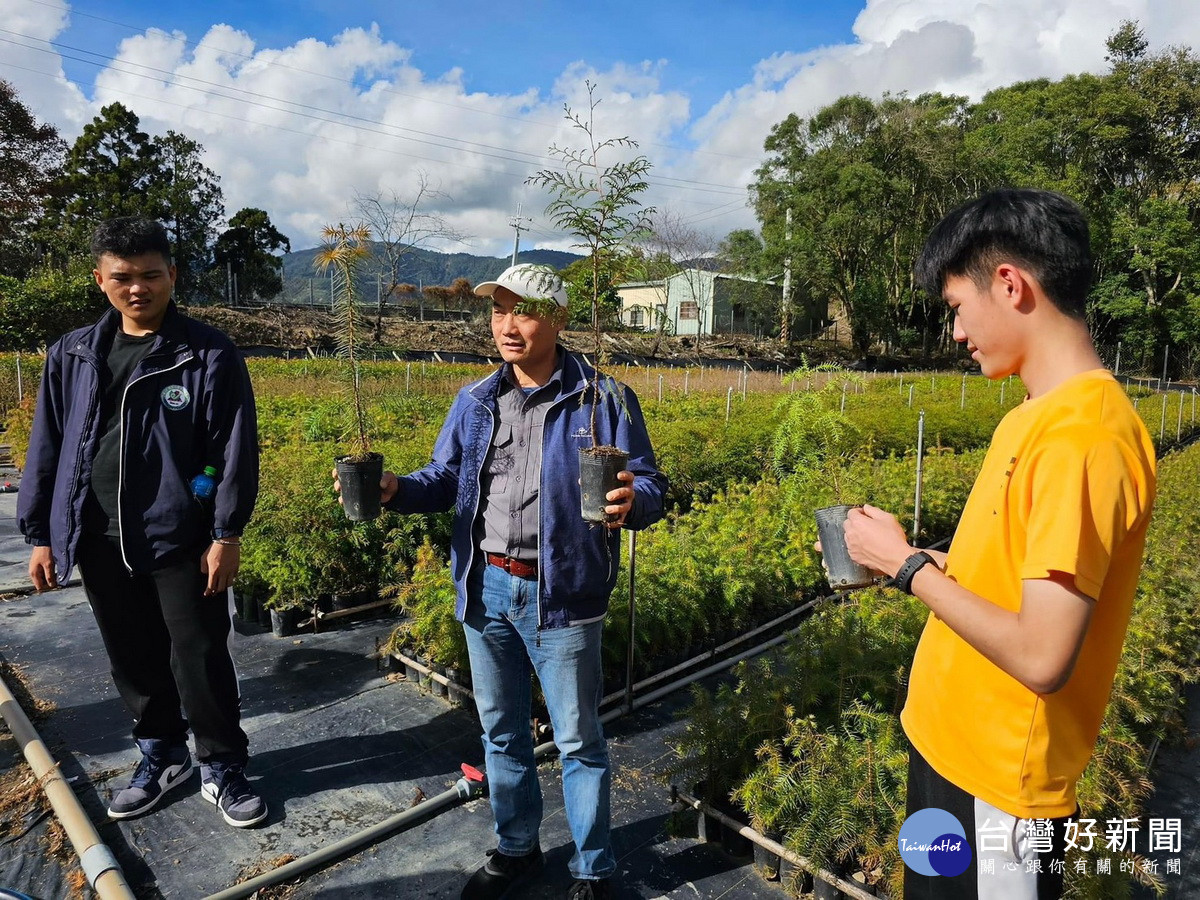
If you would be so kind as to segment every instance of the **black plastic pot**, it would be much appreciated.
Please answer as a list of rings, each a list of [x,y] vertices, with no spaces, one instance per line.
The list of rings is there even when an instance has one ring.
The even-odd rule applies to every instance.
[[[349,610],[366,604],[378,599],[378,593],[369,589],[364,589],[343,593],[332,593],[332,610]]]
[[[369,521],[379,516],[381,509],[381,495],[380,484],[383,472],[383,456],[377,453],[369,453],[364,460],[356,461],[347,456],[337,457],[335,461],[345,514],[350,521]]]
[[[761,877],[768,881],[776,881],[780,880],[781,859],[778,855],[754,842],[753,849],[754,865]],[[766,829],[763,833],[765,837],[778,842],[782,839],[781,832],[771,829]]]
[[[855,562],[849,556],[843,526],[849,511],[857,507],[849,505],[837,505],[816,510],[815,514],[822,551],[822,562],[830,585],[836,592],[864,587],[874,583],[874,574],[870,569]]]
[[[287,637],[296,634],[300,610],[295,607],[283,609],[270,609],[270,615],[271,629],[274,636],[278,638]]]
[[[704,812],[700,812],[697,823],[697,836],[700,841],[721,843],[724,827],[719,819]],[[718,807],[716,801],[707,799],[707,781],[700,781],[693,785],[692,795],[714,808]]]
[[[456,707],[460,707],[464,705],[466,699],[453,687],[447,688],[447,698],[451,706]],[[446,667],[445,674],[451,684],[462,685],[463,672],[457,668],[453,667]]]
[[[780,858],[779,880],[783,886],[797,895],[812,893],[814,880],[811,873],[793,864],[786,859]]]
[[[753,857],[755,844],[747,837],[739,833],[735,828],[723,824],[721,835],[721,846],[725,853],[732,857],[740,859],[748,859]],[[746,815],[738,806],[727,804],[714,804],[719,810],[734,819],[746,824]]]
[[[838,888],[820,878],[814,878],[813,889],[813,894],[814,900],[841,900],[844,896]]]
[[[256,606],[256,618],[259,625],[264,628],[271,628],[271,611],[264,603],[261,598],[256,598],[255,602]]]
[[[430,678],[430,686],[432,691],[437,697],[447,698],[448,694],[448,689],[446,685],[437,680]],[[440,665],[430,665],[435,673],[445,677],[446,673],[445,667]]]
[[[616,475],[627,467],[629,460],[627,452],[611,447],[581,448],[579,455],[581,501],[581,513],[584,520],[590,522],[604,522],[610,520],[604,509],[610,502],[606,497],[609,492],[623,485]]]

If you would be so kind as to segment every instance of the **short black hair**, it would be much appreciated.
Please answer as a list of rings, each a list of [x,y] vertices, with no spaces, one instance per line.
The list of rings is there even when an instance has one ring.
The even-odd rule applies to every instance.
[[[91,236],[90,249],[94,258],[98,263],[101,256],[107,254],[124,259],[150,252],[158,252],[171,264],[172,258],[170,243],[166,230],[157,220],[141,216],[126,216],[106,220],[96,227]]]
[[[1093,276],[1088,225],[1082,210],[1067,197],[1047,190],[1011,189],[994,190],[950,212],[931,232],[915,265],[915,277],[919,287],[940,298],[948,276],[967,276],[981,289],[989,283],[996,266],[1008,260],[1030,270],[1051,302],[1065,314],[1082,319]]]

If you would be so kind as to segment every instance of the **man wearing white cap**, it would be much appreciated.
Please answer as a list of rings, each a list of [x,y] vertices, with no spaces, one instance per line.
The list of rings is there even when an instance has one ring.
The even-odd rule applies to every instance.
[[[661,518],[667,481],[657,468],[637,399],[627,386],[594,392],[591,367],[557,343],[567,317],[567,297],[560,278],[549,268],[523,263],[476,287],[476,294],[492,298],[492,332],[504,364],[491,375],[459,391],[426,467],[403,478],[385,472],[381,486],[385,508],[410,514],[454,509],[451,563],[458,596],[456,614],[466,633],[498,846],[464,887],[463,900],[501,897],[536,874],[544,864],[538,836],[543,811],[531,730],[531,671],[538,675],[561,756],[566,819],[575,842],[568,899],[581,900],[609,897],[609,879],[616,867],[609,834],[610,764],[597,709],[602,695],[601,637],[609,597],[616,581],[620,549],[618,528],[643,529]],[[607,494],[608,527],[589,526],[581,517],[578,450],[591,445],[593,405],[598,439],[629,451],[629,467],[618,476],[624,485]]]

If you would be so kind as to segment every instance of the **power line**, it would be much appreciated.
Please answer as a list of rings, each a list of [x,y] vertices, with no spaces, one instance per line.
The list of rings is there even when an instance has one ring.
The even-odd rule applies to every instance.
[[[399,139],[524,165],[552,165],[547,157],[519,150],[480,143],[377,121],[353,114],[313,106],[240,88],[217,84],[203,79],[124,60],[54,41],[45,42],[57,50],[0,37],[0,42],[94,66],[104,67],[102,63],[61,52],[67,50],[104,60],[112,71],[160,83],[160,79],[128,67],[134,67],[178,80],[167,83],[183,89],[237,103]],[[661,187],[730,195],[741,191],[733,187],[668,176],[652,176],[648,181]],[[1,27],[0,32],[31,40],[39,40]],[[263,100],[298,108],[292,109],[269,106]],[[212,90],[178,81],[179,78],[218,90]],[[229,91],[258,99],[252,100],[222,92]],[[529,159],[518,159],[505,154],[517,153]],[[427,137],[413,137],[396,131],[423,135]],[[141,97],[165,103],[170,101]]]
[[[446,163],[446,160],[378,146],[365,146],[357,142],[290,128],[280,125],[270,125],[273,130],[333,144],[345,145],[361,151],[366,150],[434,163]],[[518,179],[523,183],[525,174],[487,166],[478,166],[455,161],[457,167]],[[194,110],[190,106],[174,101],[142,95],[125,89],[120,89],[123,95],[188,110]],[[51,79],[58,79],[58,73],[50,73],[0,60],[0,65]],[[245,124],[261,124],[245,118],[213,110],[206,110],[204,114]],[[531,233],[552,239],[560,239],[562,234],[526,226]],[[731,205],[736,205],[742,201],[733,201],[711,209],[719,210]]]
[[[436,99],[428,96],[409,93],[390,87],[381,90],[386,93],[482,115],[509,120],[550,129],[560,128],[560,123],[545,122],[532,118],[525,118]],[[646,142],[648,146],[677,150],[751,162],[760,163],[762,159],[698,148],[687,148],[677,145],[658,142]],[[340,84],[353,86],[352,80],[343,79],[329,74],[287,64],[274,59],[265,60],[266,65],[330,80]],[[69,10],[73,16],[80,16],[120,27],[136,34],[145,34],[145,28],[83,11],[74,6]],[[225,55],[262,62],[258,57],[240,51],[205,45],[209,48]],[[58,10],[62,9],[55,4],[41,0],[24,0],[26,2]],[[201,43],[184,38],[183,42],[187,47],[199,48]]]

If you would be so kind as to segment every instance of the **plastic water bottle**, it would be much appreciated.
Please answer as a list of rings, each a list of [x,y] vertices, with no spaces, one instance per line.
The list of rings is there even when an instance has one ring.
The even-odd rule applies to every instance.
[[[197,475],[191,480],[190,485],[193,496],[199,501],[203,502],[212,499],[216,489],[216,468],[207,465],[202,473]]]

